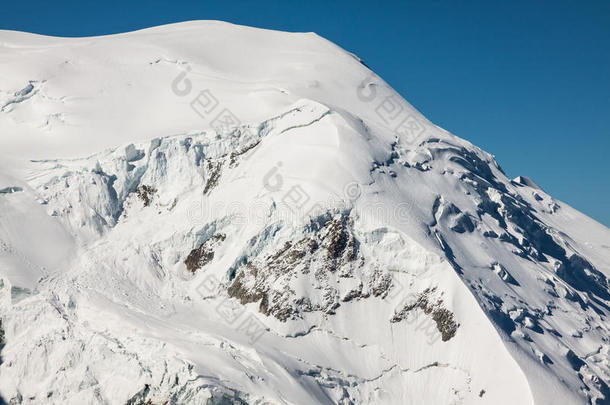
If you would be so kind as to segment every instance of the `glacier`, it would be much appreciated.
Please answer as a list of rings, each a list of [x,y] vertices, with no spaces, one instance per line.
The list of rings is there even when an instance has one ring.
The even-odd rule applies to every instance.
[[[216,21],[194,21],[104,37],[57,38],[0,30],[0,279],[0,401],[12,404],[64,403],[135,404],[610,404],[610,229],[552,197],[528,177],[508,178],[493,156],[430,122],[355,56],[313,33],[287,33],[239,26]]]

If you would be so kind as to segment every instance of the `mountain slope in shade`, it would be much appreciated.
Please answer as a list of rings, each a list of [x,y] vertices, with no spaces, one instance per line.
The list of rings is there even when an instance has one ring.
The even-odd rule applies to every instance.
[[[106,37],[66,39],[0,31],[0,192],[0,395],[8,403],[406,404],[609,404],[610,230],[545,193],[529,177],[507,178],[492,155],[432,124],[355,57],[314,34],[291,34],[210,22],[190,22]]]

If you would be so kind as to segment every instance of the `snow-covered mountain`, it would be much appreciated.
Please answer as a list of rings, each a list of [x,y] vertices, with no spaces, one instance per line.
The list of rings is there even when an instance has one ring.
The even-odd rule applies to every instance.
[[[283,33],[214,22],[189,22],[105,37],[64,39],[0,30],[0,395],[6,403],[216,404],[610,404],[610,230],[548,195],[529,178],[508,179],[492,155],[432,124],[353,55],[314,34]]]

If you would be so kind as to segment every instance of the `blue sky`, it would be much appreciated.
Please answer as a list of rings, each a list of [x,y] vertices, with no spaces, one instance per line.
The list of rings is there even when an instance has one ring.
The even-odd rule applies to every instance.
[[[548,192],[610,227],[610,37],[610,0],[570,1],[389,1],[382,5],[372,1],[259,1],[255,2],[225,1],[41,1],[3,2],[0,13],[0,28],[63,36],[85,36],[122,32],[167,23],[199,19],[218,19],[240,24],[289,31],[314,31],[357,55],[433,122],[493,153],[509,176],[530,176]]]

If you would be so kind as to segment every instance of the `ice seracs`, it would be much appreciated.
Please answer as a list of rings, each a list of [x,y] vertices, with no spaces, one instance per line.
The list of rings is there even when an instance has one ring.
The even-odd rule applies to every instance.
[[[0,334],[0,395],[8,403],[403,404],[407,403],[462,404],[604,404],[610,401],[609,379],[610,230],[556,200],[524,176],[510,181],[491,155],[429,122],[356,58],[315,34],[290,34],[212,22],[190,22],[106,37],[65,39],[2,31],[1,100],[19,100],[0,112],[1,152],[19,157],[0,165],[0,195]],[[42,119],[61,114],[51,126],[39,125]]]

